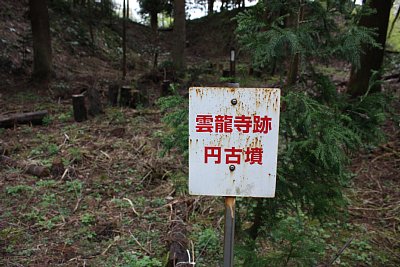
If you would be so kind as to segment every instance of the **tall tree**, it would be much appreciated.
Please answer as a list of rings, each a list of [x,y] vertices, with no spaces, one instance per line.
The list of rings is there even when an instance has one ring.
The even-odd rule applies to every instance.
[[[370,12],[361,17],[358,25],[377,30],[375,40],[382,47],[370,46],[365,47],[364,54],[360,57],[360,68],[352,67],[351,74],[348,86],[348,92],[351,96],[355,97],[363,95],[368,91],[370,86],[369,82],[374,71],[380,71],[383,62],[384,52],[386,41],[390,12],[393,2],[392,0],[368,0],[362,8],[370,8],[375,10],[375,12]],[[372,91],[379,91],[380,87],[378,83],[376,83],[369,89]],[[378,75],[377,79],[381,78]]]
[[[399,5],[395,16],[393,20],[392,21],[389,32],[388,37],[389,39],[395,26],[400,16],[400,3],[399,1]]]
[[[303,19],[303,7],[300,2],[296,3],[294,0],[289,11],[287,9],[288,15],[286,18],[286,27],[295,29],[295,31],[298,31],[300,24],[300,23]],[[289,86],[293,85],[296,83],[299,70],[300,57],[300,53],[293,53],[295,54],[291,56],[289,63],[288,71],[286,81],[286,85]]]
[[[213,14],[214,10],[213,11],[214,7],[215,0],[207,0],[208,15]]]
[[[123,54],[122,57],[122,79],[124,80],[126,77],[127,68],[126,61],[126,25],[127,17],[126,4],[125,0],[123,0],[123,20],[122,45]]]
[[[156,32],[158,28],[158,13],[160,13],[163,11],[168,11],[170,7],[170,5],[167,0],[139,0],[139,4],[141,8],[140,13],[144,14],[148,14],[150,17],[150,24],[152,29]]]
[[[127,20],[129,20],[130,17],[129,12],[130,12],[129,9],[129,0],[127,0],[126,10],[127,8],[126,13]]]
[[[33,73],[32,78],[35,80],[40,82],[49,80],[51,75],[52,67],[52,53],[51,46],[50,29],[49,20],[48,5],[47,0],[29,0],[29,5],[31,25],[32,30],[33,42],[33,51],[34,55],[33,66]]]
[[[174,44],[172,52],[172,57],[174,65],[177,70],[181,70],[185,68],[185,54],[186,38],[185,5],[185,0],[174,0],[174,26],[173,30],[174,36]]]

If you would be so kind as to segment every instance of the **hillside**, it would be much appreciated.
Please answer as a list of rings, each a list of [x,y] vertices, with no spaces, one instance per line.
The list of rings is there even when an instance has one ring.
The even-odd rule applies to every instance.
[[[116,18],[110,19],[106,18],[94,26],[94,44],[92,44],[90,33],[89,23],[77,10],[71,11],[69,6],[59,5],[50,10],[54,72],[57,82],[66,81],[77,83],[74,87],[80,87],[92,74],[96,72],[94,79],[105,82],[117,81],[121,75],[118,70],[122,61],[121,46],[121,40],[122,22]],[[32,62],[32,54],[30,24],[28,17],[27,1],[16,2],[10,1],[2,1],[0,17],[3,22],[0,32],[1,39],[0,70],[1,79],[0,90],[29,81]],[[193,67],[202,67],[212,64],[228,64],[229,49],[234,43],[232,18],[237,12],[227,12],[222,14],[217,14],[209,18],[204,18],[189,22],[187,26],[187,54],[189,65],[200,60],[200,66],[197,62]],[[155,51],[159,54],[158,62],[161,66],[170,60],[169,55],[172,48],[172,31],[160,31],[157,43],[155,37],[150,28],[134,22],[129,22],[127,26],[128,66],[128,79],[137,80],[143,73],[151,72],[154,59]],[[224,25],[223,29],[219,28],[220,22]],[[72,92],[80,89],[73,87]],[[56,84],[51,86],[60,86]]]

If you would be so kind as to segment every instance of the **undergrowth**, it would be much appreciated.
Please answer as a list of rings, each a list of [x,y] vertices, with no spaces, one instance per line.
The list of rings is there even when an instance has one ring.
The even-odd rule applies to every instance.
[[[326,260],[326,253],[334,253],[325,249],[328,238],[324,239],[323,235],[327,232],[336,230],[330,228],[324,229],[320,223],[325,221],[341,219],[348,200],[343,194],[343,190],[348,187],[352,175],[348,169],[351,155],[369,144],[375,144],[384,139],[379,126],[384,122],[389,98],[382,93],[368,94],[356,100],[351,100],[345,95],[332,90],[329,96],[324,96],[320,93],[333,86],[328,79],[321,79],[320,74],[313,87],[308,89],[294,88],[281,98],[282,106],[280,125],[276,197],[272,199],[261,199],[245,198],[238,200],[238,221],[241,244],[236,256],[238,261],[248,266],[290,266],[294,264],[300,266],[310,266]],[[188,100],[179,95],[159,99],[159,104],[165,115],[163,119],[168,129],[161,137],[166,149],[178,149],[187,159],[188,151]],[[260,245],[259,242],[266,242],[270,245]],[[357,263],[363,260],[351,259]],[[318,223],[310,225],[316,219]]]

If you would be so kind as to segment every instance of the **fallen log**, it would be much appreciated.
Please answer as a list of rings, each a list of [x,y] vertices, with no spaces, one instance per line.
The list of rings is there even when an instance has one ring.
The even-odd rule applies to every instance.
[[[15,113],[3,116],[0,116],[0,128],[9,128],[14,126],[17,124],[25,124],[29,123],[35,125],[39,125],[43,124],[43,120],[48,114],[48,110],[44,110],[42,111],[23,113]]]
[[[399,79],[400,82],[400,73],[393,73],[395,74],[391,74],[383,76],[384,81],[385,80],[398,79]]]
[[[16,168],[20,168],[21,169],[26,173],[39,177],[45,177],[50,175],[50,173],[49,169],[43,166],[32,164],[22,161],[17,161],[7,156],[1,155],[0,156],[0,164],[3,165]]]

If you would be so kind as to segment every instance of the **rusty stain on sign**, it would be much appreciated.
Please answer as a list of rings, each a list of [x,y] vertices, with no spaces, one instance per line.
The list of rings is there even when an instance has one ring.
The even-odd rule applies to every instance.
[[[273,197],[275,192],[276,169],[279,125],[279,114],[280,90],[273,88],[223,88],[197,87],[189,89],[189,193],[199,195],[232,196],[267,197]]]

